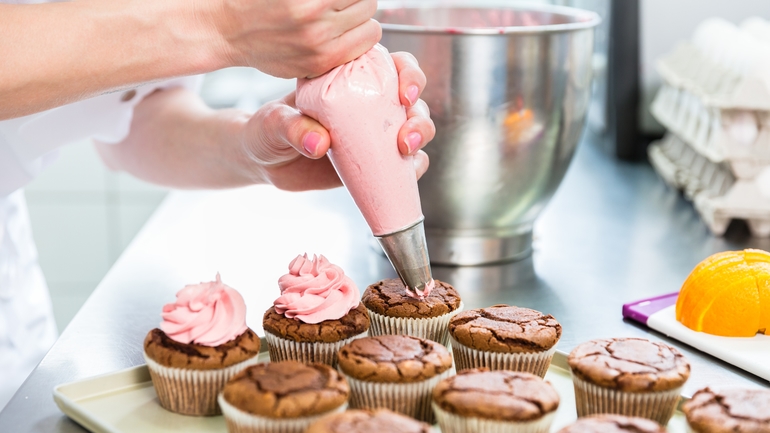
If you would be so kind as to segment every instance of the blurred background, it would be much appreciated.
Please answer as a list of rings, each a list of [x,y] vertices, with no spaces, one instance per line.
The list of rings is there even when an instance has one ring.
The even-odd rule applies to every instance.
[[[59,330],[63,329],[165,197],[167,191],[119,173],[112,173],[103,166],[90,142],[82,142],[63,148],[60,159],[25,189],[41,263],[50,288]],[[720,17],[737,24],[751,16],[770,17],[770,0],[556,0],[537,2],[579,7],[598,12],[604,20],[596,35],[594,91],[587,133],[604,138],[598,141],[609,156],[644,163],[646,144],[663,136],[664,129],[649,115],[649,106],[662,82],[655,69],[656,60],[673,49],[677,42],[690,38],[699,22],[711,17]],[[294,81],[277,79],[248,68],[231,68],[207,75],[202,90],[203,98],[213,107],[238,107],[252,112],[266,101],[279,97],[294,89]]]

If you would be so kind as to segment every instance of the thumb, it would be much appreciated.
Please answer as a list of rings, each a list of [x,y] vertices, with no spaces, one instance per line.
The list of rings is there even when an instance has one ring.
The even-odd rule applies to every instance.
[[[249,122],[250,126],[246,141],[249,156],[256,162],[269,166],[282,165],[297,159],[301,155],[314,159],[319,159],[324,156],[330,145],[330,136],[323,126],[313,119],[302,114],[294,105],[294,93],[281,99],[268,102],[257,111]]]
[[[285,125],[286,142],[303,155],[312,159],[320,159],[325,155],[330,146],[330,136],[328,132],[321,124],[311,117],[304,115],[296,108],[295,101],[295,93],[293,92],[284,97],[282,101],[291,112],[284,121]]]

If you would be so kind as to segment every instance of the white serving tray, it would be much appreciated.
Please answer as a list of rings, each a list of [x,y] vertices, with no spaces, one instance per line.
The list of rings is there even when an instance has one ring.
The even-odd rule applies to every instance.
[[[671,337],[756,375],[770,382],[770,335],[759,335],[744,338],[715,336],[691,330],[676,320],[675,304],[649,316],[647,320],[647,326]]]
[[[160,407],[146,365],[141,365],[120,371],[58,386],[54,390],[54,399],[61,410],[74,421],[93,433],[227,433],[223,416],[207,417],[194,417],[174,414]],[[545,378],[556,387],[561,399],[560,404],[552,430],[554,432],[576,420],[574,392],[566,360],[567,354],[558,351]],[[686,424],[683,414],[677,411],[668,426],[670,433],[686,432]],[[260,354],[261,362],[268,362],[268,354],[264,352]]]

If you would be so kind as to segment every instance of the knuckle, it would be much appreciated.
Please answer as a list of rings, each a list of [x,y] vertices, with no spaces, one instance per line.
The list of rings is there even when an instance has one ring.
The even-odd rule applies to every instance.
[[[285,106],[279,102],[273,102],[263,107],[261,121],[262,128],[260,128],[266,135],[270,135],[273,139],[277,139],[282,132],[286,130],[287,124],[286,126],[287,117],[286,106]]]
[[[420,99],[419,100],[419,105],[425,117],[430,118],[430,109],[428,105],[424,100]]]
[[[399,54],[403,56],[405,60],[412,64],[416,67],[419,67],[419,63],[417,59],[412,53],[408,52],[400,52]]]
[[[297,25],[302,25],[312,23],[319,20],[321,18],[323,9],[319,4],[321,2],[298,2],[288,5],[287,12],[290,23]]]
[[[378,5],[378,4],[377,0],[366,0],[366,4],[367,8],[366,9],[367,17],[370,18],[374,17],[377,11]]]
[[[317,23],[312,25],[306,26],[301,33],[310,46],[317,48],[324,43],[332,39],[332,32],[330,26],[326,23]]]
[[[406,66],[410,66],[415,68],[419,68],[419,64],[416,58],[412,53],[404,51],[400,51],[392,53],[393,56],[398,58],[402,62],[406,63]]]
[[[381,40],[382,36],[382,28],[378,21],[373,20],[368,21],[373,28],[373,37],[374,43],[378,43]]]
[[[426,121],[429,128],[429,132],[433,135],[435,135],[436,131],[436,127],[434,122],[433,121],[430,117],[426,117]]]
[[[430,119],[430,111],[426,103],[422,99],[418,99],[418,100],[410,109],[410,115],[414,117]]]
[[[318,54],[313,56],[307,61],[306,66],[310,73],[307,75],[312,76],[316,76],[324,73],[331,69],[333,66],[330,65],[334,62],[326,55]]]

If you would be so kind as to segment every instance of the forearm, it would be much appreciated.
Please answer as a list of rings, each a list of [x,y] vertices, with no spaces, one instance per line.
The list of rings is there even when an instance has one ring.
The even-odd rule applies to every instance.
[[[28,5],[0,4],[0,120],[26,115],[104,93],[122,89],[146,82],[211,71],[225,66],[218,57],[217,39],[206,33],[206,24],[196,19],[190,1],[77,0],[68,2]]]
[[[264,182],[251,163],[239,142],[242,138],[243,129],[250,117],[240,110],[212,110],[195,94],[187,90],[178,88],[155,92],[146,98],[136,107],[130,132],[126,139],[117,144],[97,144],[98,149],[103,159],[110,168],[128,172],[137,177],[150,182],[177,188],[222,188],[235,187]]]

